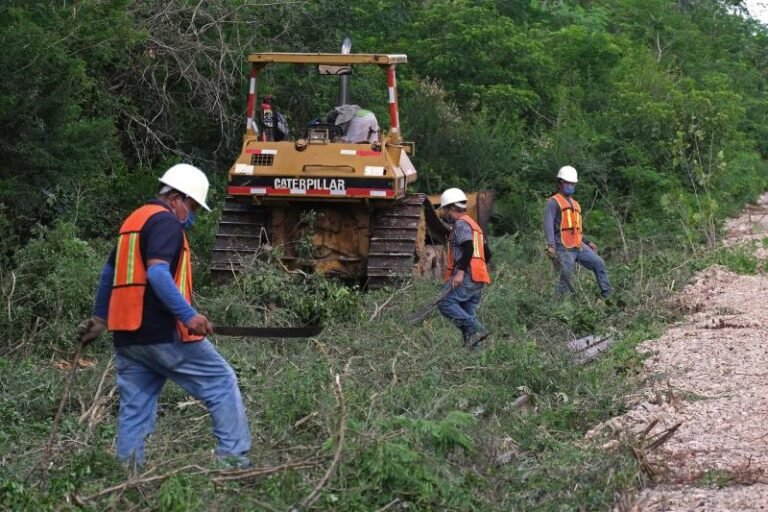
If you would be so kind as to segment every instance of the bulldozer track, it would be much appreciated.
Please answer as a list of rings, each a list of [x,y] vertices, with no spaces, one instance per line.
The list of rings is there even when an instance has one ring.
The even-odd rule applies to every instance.
[[[434,210],[424,194],[409,194],[402,200],[383,210],[377,211],[372,220],[370,246],[367,263],[367,288],[378,288],[394,285],[415,275],[419,260],[424,258],[425,232],[426,227],[425,216],[428,216],[427,209],[435,216]]]
[[[424,263],[428,261],[428,246],[443,244],[448,232],[424,194],[409,194],[403,199],[394,203],[389,207],[375,211],[371,220],[370,231],[370,241],[366,267],[367,286],[372,289],[392,286],[425,272]],[[224,281],[251,265],[252,261],[262,253],[269,242],[268,231],[268,215],[265,209],[255,205],[248,199],[241,199],[230,196],[226,198],[217,230],[211,265],[212,277],[218,282]]]
[[[215,245],[213,250],[211,266],[211,273],[215,279],[226,279],[248,265],[262,250],[262,245],[268,241],[266,225],[267,215],[265,210],[253,204],[249,199],[241,200],[228,196],[222,209],[222,215],[217,228]]]

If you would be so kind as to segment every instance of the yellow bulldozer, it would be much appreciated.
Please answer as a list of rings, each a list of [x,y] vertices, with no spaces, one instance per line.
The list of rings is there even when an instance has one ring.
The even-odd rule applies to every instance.
[[[211,269],[216,278],[230,277],[267,251],[274,251],[287,269],[321,273],[359,281],[371,288],[386,286],[411,277],[438,277],[444,268],[449,228],[436,214],[439,198],[409,191],[418,176],[410,157],[414,154],[414,144],[403,140],[399,121],[396,66],[408,62],[405,54],[355,54],[349,52],[350,44],[346,39],[341,53],[255,53],[248,58],[251,68],[245,133],[241,153],[228,172],[227,195],[217,231]],[[284,116],[270,96],[263,97],[258,105],[257,82],[265,66],[277,64],[310,65],[321,75],[339,76],[339,102],[329,115],[309,122],[302,131],[289,135]],[[379,128],[375,114],[349,103],[348,81],[354,67],[363,65],[380,67],[387,82],[389,126],[385,132]],[[470,215],[484,227],[488,223],[493,196],[490,192],[468,194]]]

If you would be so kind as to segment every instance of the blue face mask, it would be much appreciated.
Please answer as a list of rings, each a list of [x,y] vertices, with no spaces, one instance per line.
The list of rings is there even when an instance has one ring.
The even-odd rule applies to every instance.
[[[192,211],[187,207],[185,203],[181,202],[187,212],[187,217],[182,223],[184,229],[187,230],[191,228],[194,224],[196,219],[196,215],[194,211]]]
[[[574,184],[566,184],[568,185],[563,185],[562,190],[563,194],[570,196],[571,195],[575,193],[576,185]]]
[[[196,215],[195,212],[189,211],[187,217],[184,222],[183,225],[184,229],[187,230],[191,228],[194,224],[196,219]]]

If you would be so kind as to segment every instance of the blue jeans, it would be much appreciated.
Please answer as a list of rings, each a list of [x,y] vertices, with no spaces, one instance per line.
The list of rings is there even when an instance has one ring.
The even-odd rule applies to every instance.
[[[155,429],[158,397],[167,378],[174,381],[191,395],[205,404],[211,415],[214,435],[219,442],[215,451],[218,458],[233,457],[244,462],[251,443],[250,433],[243,403],[234,371],[207,339],[192,343],[183,343],[177,339],[170,343],[115,347],[116,353],[117,385],[120,397],[117,444],[117,457],[120,461],[140,465],[144,460],[144,441]]]
[[[606,298],[611,294],[611,288],[604,260],[599,256],[587,245],[583,244],[581,250],[557,247],[557,256],[560,263],[560,279],[556,289],[559,294],[566,293],[570,291],[569,283],[573,283],[573,274],[576,262],[595,273],[597,283],[601,291],[601,295]]]
[[[481,300],[484,284],[473,282],[467,272],[463,281],[462,285],[454,289],[438,303],[438,308],[443,315],[454,323],[462,332],[462,334],[465,338],[476,332],[486,332],[485,328],[478,320],[475,315],[476,310]],[[445,285],[444,290],[451,287],[450,279]]]

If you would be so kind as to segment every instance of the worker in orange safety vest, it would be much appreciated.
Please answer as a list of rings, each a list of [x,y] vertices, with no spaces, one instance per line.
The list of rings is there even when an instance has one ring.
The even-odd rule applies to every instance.
[[[573,290],[573,274],[576,262],[594,272],[602,297],[607,299],[611,292],[611,288],[604,261],[597,253],[597,246],[583,234],[583,220],[581,207],[573,196],[578,180],[578,173],[573,166],[562,166],[557,173],[558,191],[549,198],[545,206],[543,226],[546,240],[548,256],[556,262],[560,272],[559,281],[555,291],[560,295]]]
[[[174,381],[208,408],[218,443],[215,452],[219,466],[240,468],[250,465],[247,456],[251,443],[249,427],[235,372],[205,336],[212,333],[212,323],[192,307],[192,276],[191,253],[185,231],[193,226],[198,208],[211,211],[206,202],[209,185],[206,175],[196,167],[186,164],[177,164],[168,169],[159,180],[161,184],[158,196],[129,215],[121,226],[116,245],[102,271],[92,316],[79,325],[77,331],[79,341],[84,344],[92,342],[107,329],[113,333],[117,386],[120,398],[116,450],[118,460],[133,467],[143,465],[145,438],[154,431],[159,395],[167,379]]]
[[[448,188],[441,196],[441,210],[444,219],[453,226],[451,231],[443,297],[438,304],[439,311],[462,331],[463,345],[470,349],[479,349],[481,342],[488,337],[489,332],[479,321],[476,316],[476,310],[480,302],[484,287],[491,282],[487,266],[491,254],[483,230],[467,213],[467,198],[463,191],[457,188]]]

